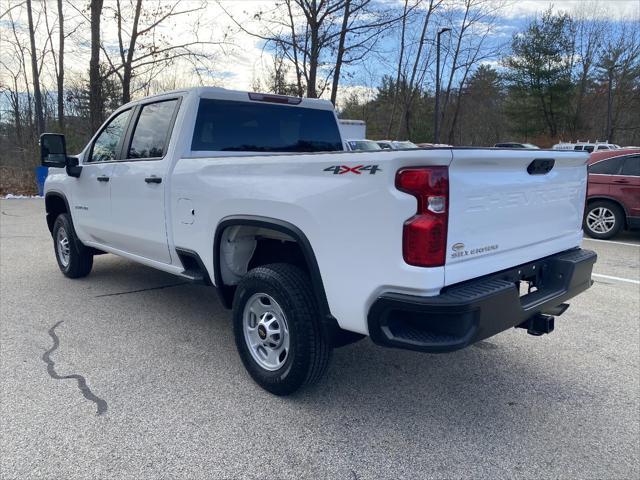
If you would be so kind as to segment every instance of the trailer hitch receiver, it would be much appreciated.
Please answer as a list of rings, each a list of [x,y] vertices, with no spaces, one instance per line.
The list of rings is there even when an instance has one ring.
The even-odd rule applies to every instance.
[[[539,313],[516,327],[517,328],[522,328],[527,329],[527,333],[534,336],[539,336],[550,333],[554,330],[554,322],[555,318],[553,316]]]

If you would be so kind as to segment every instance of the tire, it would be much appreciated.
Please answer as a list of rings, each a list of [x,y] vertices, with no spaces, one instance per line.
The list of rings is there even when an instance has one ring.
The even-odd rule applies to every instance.
[[[254,381],[264,389],[276,395],[289,395],[303,386],[315,383],[322,377],[328,366],[331,350],[328,334],[321,320],[318,307],[308,276],[298,267],[288,264],[271,264],[251,269],[241,281],[236,290],[233,303],[233,320],[235,341],[241,360]]]
[[[590,237],[598,239],[608,239],[612,238],[620,232],[624,225],[624,213],[620,207],[615,203],[607,200],[598,200],[589,203],[584,217],[583,226],[584,230]]]
[[[84,246],[77,238],[70,215],[65,213],[58,216],[55,220],[52,233],[53,237],[55,254],[58,265],[62,273],[69,278],[81,278],[87,276],[91,271],[93,263],[93,256],[92,251]]]

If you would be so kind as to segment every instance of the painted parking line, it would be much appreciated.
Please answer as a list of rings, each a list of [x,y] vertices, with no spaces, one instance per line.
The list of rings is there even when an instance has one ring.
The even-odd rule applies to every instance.
[[[640,244],[638,244],[623,242],[608,240],[606,240],[587,238],[586,237],[582,239],[585,241],[598,242],[609,244],[614,244],[626,246],[636,247],[640,247]]]
[[[595,277],[611,280],[639,285],[640,285],[640,280],[629,279],[620,277],[612,276],[601,274],[592,273],[592,276]]]

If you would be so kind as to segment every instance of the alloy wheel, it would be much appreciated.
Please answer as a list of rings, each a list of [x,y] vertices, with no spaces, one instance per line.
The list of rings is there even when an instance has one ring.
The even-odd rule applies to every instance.
[[[587,215],[586,222],[590,230],[599,234],[605,234],[610,232],[614,228],[616,220],[614,212],[603,206],[592,209]]]

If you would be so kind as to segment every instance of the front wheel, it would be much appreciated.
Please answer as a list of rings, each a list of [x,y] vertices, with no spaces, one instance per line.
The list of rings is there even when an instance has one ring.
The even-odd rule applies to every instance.
[[[52,233],[54,242],[54,249],[58,265],[62,273],[69,278],[79,278],[87,276],[91,271],[93,263],[93,254],[77,239],[70,215],[68,214],[60,214],[55,220]]]
[[[624,215],[619,206],[612,202],[600,200],[589,204],[587,208],[584,220],[584,228],[587,234],[593,238],[600,239],[609,239],[615,236],[623,227],[624,219]]]
[[[326,329],[321,322],[319,311],[308,276],[299,268],[288,264],[271,264],[250,270],[239,284],[235,293],[233,305],[233,317],[235,341],[243,364],[256,383],[275,395],[289,395],[304,385],[317,382],[325,372],[330,358],[330,343]]]

